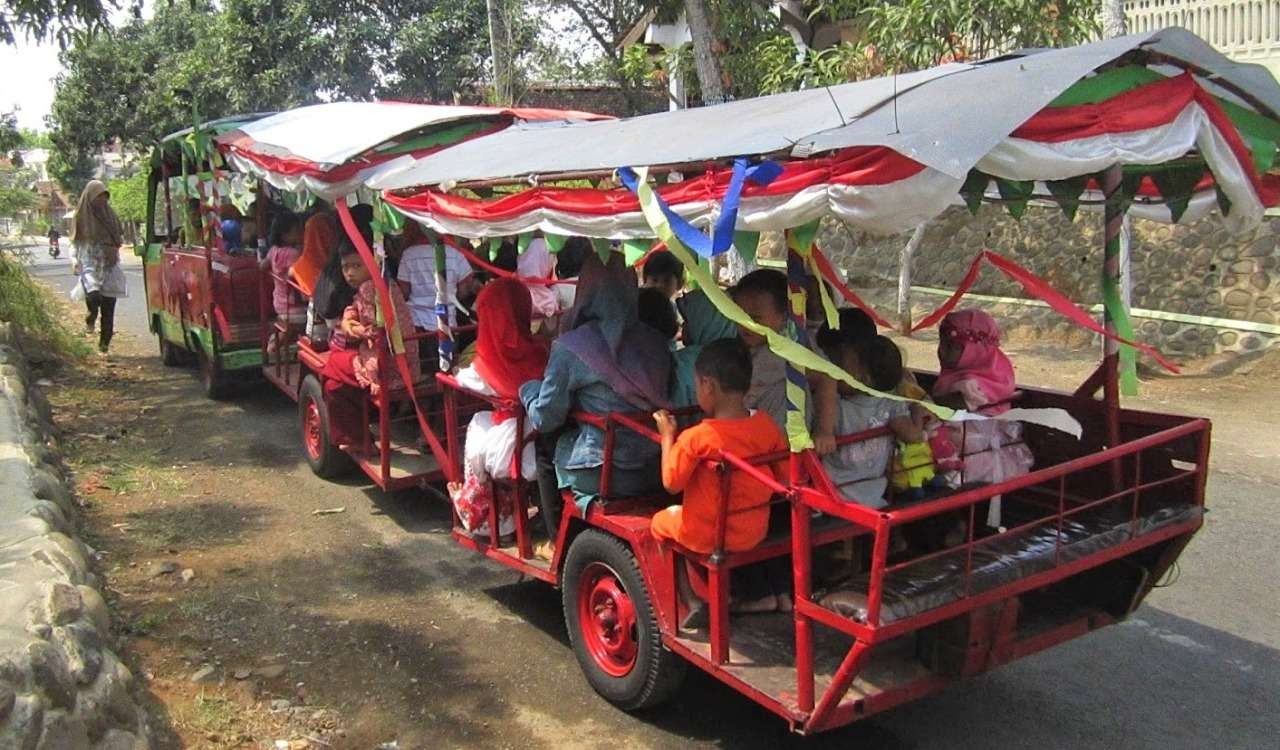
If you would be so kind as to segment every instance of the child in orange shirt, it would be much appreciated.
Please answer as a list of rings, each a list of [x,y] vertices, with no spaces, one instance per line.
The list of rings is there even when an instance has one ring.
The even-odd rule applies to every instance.
[[[751,381],[751,354],[742,340],[726,338],[707,343],[695,362],[695,386],[698,404],[706,415],[702,422],[679,433],[675,417],[663,409],[653,415],[662,439],[662,478],[665,489],[673,493],[683,491],[683,502],[656,513],[651,522],[651,531],[658,540],[671,540],[692,551],[705,554],[713,552],[716,545],[715,530],[721,490],[721,476],[703,464],[707,460],[717,460],[723,450],[745,458],[787,449],[786,439],[767,412],[748,410],[743,402]],[[770,489],[742,471],[731,472],[724,545],[726,551],[747,551],[763,541],[768,529]],[[686,608],[691,611],[698,605],[683,574],[678,581]],[[771,469],[779,479],[783,478],[782,464],[775,464]]]

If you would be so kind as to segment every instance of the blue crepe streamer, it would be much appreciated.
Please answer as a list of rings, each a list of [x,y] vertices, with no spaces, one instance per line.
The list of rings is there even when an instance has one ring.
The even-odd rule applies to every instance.
[[[749,166],[747,159],[741,157],[734,160],[732,177],[722,203],[722,211],[709,237],[669,207],[666,201],[657,195],[658,206],[670,224],[673,232],[680,241],[700,256],[710,258],[727,251],[732,245],[742,190],[748,180],[757,185],[768,185],[782,173],[782,167],[775,162],[768,160]],[[637,176],[631,168],[625,167],[617,172],[624,185],[634,193],[637,189]]]

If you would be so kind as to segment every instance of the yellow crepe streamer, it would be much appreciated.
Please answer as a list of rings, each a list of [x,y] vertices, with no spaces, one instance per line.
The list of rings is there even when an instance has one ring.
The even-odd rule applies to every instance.
[[[899,401],[917,403],[943,420],[951,420],[956,414],[955,410],[926,401],[920,401],[876,390],[861,383],[846,371],[786,336],[755,322],[716,284],[707,270],[695,260],[691,252],[678,240],[658,205],[652,187],[647,180],[648,168],[636,168],[638,183],[637,195],[644,217],[657,236],[677,258],[696,281],[719,312],[738,325],[765,337],[771,350],[790,363],[805,370],[820,372],[861,392],[877,397]]]

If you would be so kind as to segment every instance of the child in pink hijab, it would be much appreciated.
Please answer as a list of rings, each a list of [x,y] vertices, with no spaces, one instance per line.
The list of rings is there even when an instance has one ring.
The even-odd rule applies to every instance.
[[[982,310],[967,309],[949,313],[941,322],[938,352],[940,372],[931,392],[938,403],[995,417],[1008,411],[1016,390],[1014,366],[1000,348],[1000,330],[994,319]],[[1030,472],[1034,458],[1022,440],[1022,425],[1018,422],[1002,420],[984,420],[951,424],[950,429],[952,442],[960,448],[962,481],[994,484]],[[992,499],[985,524],[996,529],[1001,526],[1000,497]]]
[[[995,416],[1009,409],[1008,402],[1016,390],[1014,366],[1000,348],[1000,332],[997,324],[991,316],[981,310],[969,309],[949,313],[941,322],[938,355],[941,370],[933,388],[934,399],[956,401],[956,407]]]

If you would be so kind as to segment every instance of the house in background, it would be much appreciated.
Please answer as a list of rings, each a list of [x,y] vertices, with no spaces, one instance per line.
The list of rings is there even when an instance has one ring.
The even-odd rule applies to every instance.
[[[1137,33],[1151,31],[1170,26],[1181,26],[1203,38],[1224,54],[1236,61],[1265,65],[1275,77],[1280,78],[1280,0],[1130,0],[1124,3],[1129,33]]]

